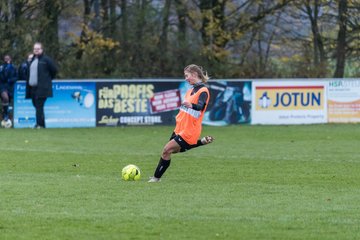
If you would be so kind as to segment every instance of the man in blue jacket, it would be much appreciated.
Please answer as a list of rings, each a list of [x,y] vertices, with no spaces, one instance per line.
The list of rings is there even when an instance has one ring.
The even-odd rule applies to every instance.
[[[2,107],[2,118],[4,121],[8,121],[9,117],[9,104],[13,95],[13,90],[14,84],[17,80],[17,75],[16,68],[13,66],[11,56],[9,55],[5,55],[4,58],[4,62],[0,67],[0,88]]]
[[[45,124],[44,105],[47,98],[53,96],[52,85],[52,81],[55,77],[58,70],[52,59],[44,54],[43,47],[41,43],[38,42],[34,44],[33,53],[34,55],[31,61],[27,78],[26,87],[26,98],[31,98],[36,111],[36,123],[35,128],[45,128]]]

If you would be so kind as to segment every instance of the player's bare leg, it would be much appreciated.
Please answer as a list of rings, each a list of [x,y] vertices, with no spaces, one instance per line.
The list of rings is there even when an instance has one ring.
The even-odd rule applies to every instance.
[[[161,157],[165,160],[170,160],[171,158],[171,154],[179,152],[181,148],[179,144],[174,140],[171,140],[164,146]]]

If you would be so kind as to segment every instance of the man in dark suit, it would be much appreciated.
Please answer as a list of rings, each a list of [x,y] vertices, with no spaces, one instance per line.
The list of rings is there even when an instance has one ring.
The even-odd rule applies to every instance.
[[[38,42],[34,44],[33,53],[34,55],[31,61],[27,78],[26,87],[26,98],[31,98],[36,111],[36,123],[35,128],[45,128],[45,124],[44,105],[47,98],[53,96],[52,85],[52,81],[55,77],[58,70],[52,59],[44,54],[43,47],[41,43]]]

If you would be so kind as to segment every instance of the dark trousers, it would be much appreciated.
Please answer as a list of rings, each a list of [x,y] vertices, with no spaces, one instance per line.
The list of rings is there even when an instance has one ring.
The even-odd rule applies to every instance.
[[[37,127],[41,127],[45,128],[45,120],[44,109],[44,105],[46,101],[47,98],[45,97],[38,97],[34,94],[32,94],[32,103],[35,108],[36,114],[36,125]]]

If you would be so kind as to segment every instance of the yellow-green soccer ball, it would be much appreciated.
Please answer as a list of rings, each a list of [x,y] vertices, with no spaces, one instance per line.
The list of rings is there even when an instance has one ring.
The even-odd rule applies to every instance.
[[[123,180],[128,181],[136,181],[140,179],[141,175],[140,168],[135,165],[131,164],[126,166],[122,169],[122,176]]]

